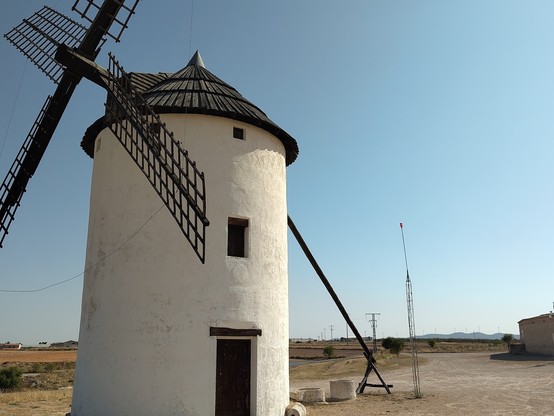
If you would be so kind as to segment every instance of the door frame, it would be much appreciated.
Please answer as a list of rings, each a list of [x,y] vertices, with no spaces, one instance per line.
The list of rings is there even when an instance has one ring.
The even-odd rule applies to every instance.
[[[258,338],[262,333],[261,329],[240,329],[217,327],[210,327],[210,336],[214,338],[214,373],[215,377],[214,384],[214,411],[215,411],[217,380],[217,344],[218,340],[250,340],[250,412],[251,416],[255,416],[257,408],[257,384],[258,373],[257,369],[258,355]]]

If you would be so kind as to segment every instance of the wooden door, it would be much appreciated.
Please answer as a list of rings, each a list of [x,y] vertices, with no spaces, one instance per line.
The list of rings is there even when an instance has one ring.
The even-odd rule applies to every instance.
[[[216,416],[250,416],[250,412],[251,354],[251,340],[217,339],[216,388]]]

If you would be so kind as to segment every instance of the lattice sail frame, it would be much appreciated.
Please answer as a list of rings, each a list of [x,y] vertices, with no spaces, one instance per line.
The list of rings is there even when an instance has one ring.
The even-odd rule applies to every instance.
[[[206,198],[204,173],[199,170],[193,161],[158,116],[148,105],[141,95],[135,91],[128,76],[113,55],[109,54],[110,62],[110,70],[102,74],[110,98],[106,107],[108,126],[149,181],[169,210],[200,260],[205,263],[205,231],[210,222],[206,216]]]
[[[29,18],[23,20],[20,24],[3,36],[26,56],[30,60],[49,78],[57,84],[63,74],[63,68],[54,58],[56,51],[60,44],[66,44],[67,46],[74,47],[80,44],[87,30],[87,28],[68,17],[45,5],[42,9],[35,13]]]
[[[40,112],[17,155],[4,181],[0,186],[0,214],[0,248],[4,239],[8,233],[8,229],[15,216],[15,213],[20,204],[21,199],[25,191],[25,184],[18,183],[17,178],[19,171],[25,169],[23,160],[28,153],[36,133],[46,114],[46,110],[50,104],[52,97],[48,96]],[[19,188],[16,193],[10,193],[11,188]],[[30,177],[33,173],[28,172]]]
[[[116,0],[121,6],[122,11],[124,14],[124,19],[119,19],[115,16],[113,16],[113,20],[110,25],[110,29],[115,24],[120,28],[113,33],[109,30],[104,28],[105,33],[118,43],[123,32],[128,26],[128,23],[130,19],[135,12],[137,5],[140,0],[135,0],[131,6],[125,6],[125,0]],[[83,18],[91,23],[93,23],[101,4],[97,4],[96,0],[77,0],[72,7],[72,10],[78,13]]]

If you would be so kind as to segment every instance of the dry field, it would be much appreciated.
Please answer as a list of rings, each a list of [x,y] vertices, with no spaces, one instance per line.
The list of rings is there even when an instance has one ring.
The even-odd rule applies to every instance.
[[[16,362],[27,363],[42,362],[40,363],[53,362],[75,362],[77,355],[77,350],[53,350],[39,349],[37,350],[24,350],[12,351],[0,350],[0,363],[12,363]]]
[[[378,357],[377,367],[387,383],[394,384],[391,396],[381,389],[369,388],[355,400],[306,405],[309,416],[332,416],[350,413],[360,415],[483,415],[554,416],[554,359],[542,357],[512,356],[496,350],[464,353],[420,353],[420,378],[423,398],[414,399],[410,356],[402,353],[400,357],[384,355]],[[307,387],[322,387],[329,396],[329,380],[350,378],[359,382],[366,366],[360,357],[357,348],[348,348],[338,345],[337,355],[345,355],[344,359],[314,362],[291,370],[291,391]],[[0,394],[0,416],[64,416],[70,409],[71,389],[64,388],[44,391],[33,389],[25,391]],[[0,352],[0,364],[5,366],[8,362],[29,363],[33,358],[42,363],[75,360],[75,351],[39,352],[23,351],[18,354]],[[307,357],[320,355],[322,349],[321,345],[301,351],[291,344],[291,356]],[[377,380],[373,374],[370,383]]]
[[[0,368],[15,365],[26,371],[23,380],[25,386],[33,386],[17,392],[0,393],[0,416],[62,416],[69,412],[72,392],[71,387],[73,379],[73,369],[77,354],[77,350],[53,350],[40,349],[36,350],[8,351],[0,351]],[[37,370],[41,372],[32,373]]]

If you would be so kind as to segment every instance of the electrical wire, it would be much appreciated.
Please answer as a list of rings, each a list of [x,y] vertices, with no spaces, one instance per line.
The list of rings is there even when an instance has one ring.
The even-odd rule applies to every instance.
[[[143,229],[159,212],[165,205],[162,205],[155,213],[151,215],[147,221],[140,227],[124,242],[118,247],[105,256],[89,267],[82,272],[72,277],[49,285],[38,289],[20,290],[0,289],[0,292],[5,293],[34,293],[42,291],[68,282],[73,280],[83,275],[110,257],[121,249]]]
[[[12,121],[15,111],[20,92],[22,86],[25,73],[25,70],[29,61],[25,60],[19,83],[16,94],[11,112],[6,129],[5,133],[0,150],[0,159],[1,159],[5,145],[11,126]]]
[[[193,23],[194,5],[194,0],[191,0],[190,22],[189,25],[189,46],[188,55],[189,59],[191,58],[192,48]],[[185,108],[185,113],[183,131],[183,141],[179,141],[184,147],[186,144],[186,139],[188,112],[188,105]],[[185,89],[185,94],[188,90],[188,83]]]
[[[191,56],[192,44],[193,23],[194,4],[194,0],[191,0],[191,11],[190,18],[189,37],[189,49],[188,54],[189,58]]]

